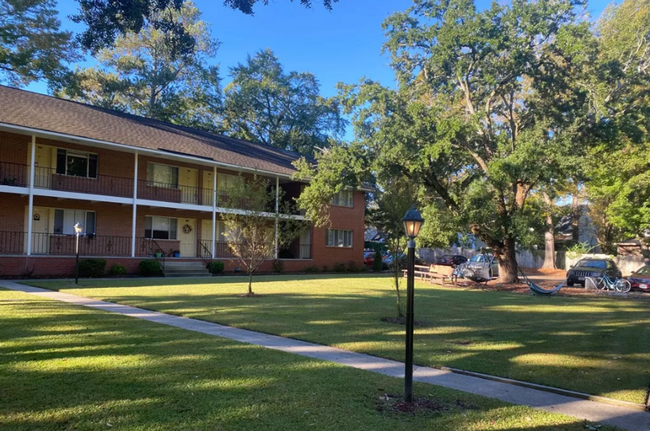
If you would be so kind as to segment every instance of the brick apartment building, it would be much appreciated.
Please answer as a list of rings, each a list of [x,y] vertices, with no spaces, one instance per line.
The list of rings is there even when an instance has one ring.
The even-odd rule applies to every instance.
[[[226,246],[221,213],[238,209],[220,206],[233,183],[256,175],[265,177],[284,190],[284,200],[298,197],[305,184],[293,180],[295,154],[258,144],[12,88],[0,86],[0,276],[51,276],[72,274],[74,270],[74,223],[81,223],[80,256],[107,259],[107,268],[117,262],[133,273],[142,259],[164,255],[167,261],[195,263],[221,259],[231,271],[238,265]],[[352,261],[362,266],[365,204],[364,192],[349,190],[337,196],[331,207],[330,228],[309,227],[286,249],[276,249],[277,258],[283,260],[286,271],[299,271],[307,267],[321,267]],[[272,268],[269,260],[265,270]]]

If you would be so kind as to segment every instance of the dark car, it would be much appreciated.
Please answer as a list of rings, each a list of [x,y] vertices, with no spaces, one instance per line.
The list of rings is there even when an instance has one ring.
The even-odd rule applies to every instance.
[[[636,271],[628,277],[628,280],[631,284],[632,289],[637,290],[646,291],[650,291],[650,265],[646,265]]]
[[[455,267],[468,261],[468,259],[461,255],[443,255],[436,261],[436,265],[448,266]]]
[[[602,277],[604,274],[611,278],[621,278],[622,274],[616,265],[612,260],[606,259],[589,258],[587,259],[582,259],[575,264],[567,273],[567,286],[571,287],[575,284],[580,284],[583,288],[585,285],[585,277]]]

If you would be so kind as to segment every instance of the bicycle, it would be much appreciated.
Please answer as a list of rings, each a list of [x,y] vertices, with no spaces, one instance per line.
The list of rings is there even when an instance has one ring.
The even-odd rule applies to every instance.
[[[595,287],[599,290],[614,290],[621,293],[628,293],[631,289],[631,284],[628,280],[616,278],[612,280],[608,275],[604,275],[601,277],[596,278]]]

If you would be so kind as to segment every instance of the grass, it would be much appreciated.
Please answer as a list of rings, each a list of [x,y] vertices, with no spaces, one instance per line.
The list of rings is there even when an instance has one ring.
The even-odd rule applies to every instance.
[[[585,424],[575,419],[428,385],[416,383],[414,393],[435,399],[449,408],[440,413],[401,414],[377,411],[380,394],[401,392],[401,380],[311,359],[90,309],[68,305],[22,293],[0,290],[0,427],[3,431],[64,430],[285,430],[309,429],[322,430],[352,429],[357,430],[534,430],[577,431],[585,429]]]
[[[598,297],[536,297],[518,294],[436,287],[422,283],[416,286],[415,319],[430,322],[428,326],[415,328],[415,364],[429,366],[447,366],[511,378],[640,403],[644,400],[650,372],[650,302]],[[204,280],[141,280],[83,281],[81,287],[71,287],[69,281],[39,282],[31,284],[87,296],[314,342],[393,359],[403,360],[404,327],[379,321],[381,317],[395,316],[395,300],[389,277],[343,275],[291,276],[256,277],[254,289],[262,297],[242,298],[237,295],[246,291],[244,278],[226,277]]]

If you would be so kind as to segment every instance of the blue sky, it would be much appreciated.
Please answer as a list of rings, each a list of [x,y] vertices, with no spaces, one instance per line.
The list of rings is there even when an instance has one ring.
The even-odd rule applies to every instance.
[[[272,49],[279,58],[286,70],[308,71],[314,73],[321,83],[321,92],[325,97],[336,94],[335,86],[338,82],[356,83],[364,76],[381,82],[385,85],[393,85],[393,74],[389,66],[390,58],[380,53],[385,39],[380,25],[392,12],[405,10],[412,4],[412,0],[339,0],[331,11],[325,10],[319,0],[315,0],[312,9],[303,8],[297,0],[270,0],[268,6],[257,5],[255,16],[249,16],[222,6],[221,0],[194,0],[203,14],[203,19],[211,24],[213,37],[219,39],[222,44],[215,60],[220,66],[224,83],[228,82],[228,68],[246,60],[246,55],[267,48]],[[81,28],[66,18],[75,12],[79,4],[73,0],[59,1],[58,6],[64,27],[78,32]],[[609,2],[605,0],[591,0],[588,9],[593,17],[597,17]],[[30,86],[33,91],[46,92],[46,85],[40,83]],[[490,3],[485,0],[477,0],[479,6],[486,6]]]

